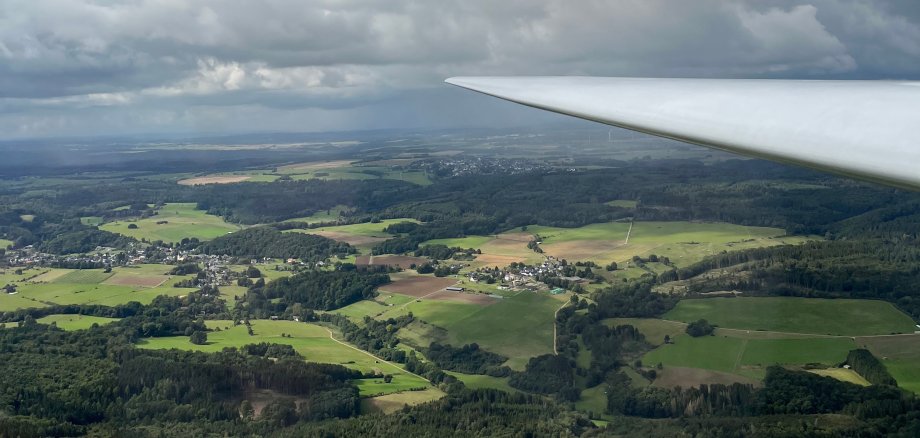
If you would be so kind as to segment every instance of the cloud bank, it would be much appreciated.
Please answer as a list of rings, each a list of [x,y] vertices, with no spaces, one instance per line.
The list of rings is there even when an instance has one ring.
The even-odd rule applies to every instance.
[[[470,95],[441,84],[445,77],[457,75],[603,75],[608,76],[920,79],[920,8],[914,1],[826,0],[729,1],[635,0],[242,0],[231,1],[131,0],[8,0],[0,3],[0,134],[4,138],[152,133],[194,133],[448,127],[520,123],[532,112]]]

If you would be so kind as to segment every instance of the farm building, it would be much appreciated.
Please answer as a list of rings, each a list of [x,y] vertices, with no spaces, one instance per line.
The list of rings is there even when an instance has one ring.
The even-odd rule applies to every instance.
[[[446,287],[445,290],[453,292],[461,292],[465,290],[465,288],[461,287],[457,287],[451,286],[453,287]]]
[[[549,291],[549,293],[552,295],[560,295],[565,293],[565,290],[561,288],[555,288]]]

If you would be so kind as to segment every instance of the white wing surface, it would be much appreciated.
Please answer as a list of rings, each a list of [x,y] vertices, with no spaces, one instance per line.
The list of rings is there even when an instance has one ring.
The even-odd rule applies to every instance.
[[[521,104],[641,132],[750,156],[799,165],[903,188],[920,189],[920,82],[890,81],[827,81],[621,78],[586,77],[456,77],[447,79],[448,83]]]

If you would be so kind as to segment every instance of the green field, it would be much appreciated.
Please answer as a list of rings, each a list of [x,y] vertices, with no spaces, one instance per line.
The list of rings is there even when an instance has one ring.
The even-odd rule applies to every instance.
[[[173,348],[209,352],[217,352],[226,347],[241,347],[248,344],[265,342],[290,345],[308,360],[313,362],[341,364],[365,372],[376,371],[394,375],[394,381],[402,386],[423,387],[428,385],[427,381],[409,374],[397,366],[385,362],[381,362],[366,353],[339,343],[332,339],[326,328],[313,324],[289,321],[251,320],[254,336],[249,336],[244,325],[233,326],[232,321],[205,321],[210,329],[220,328],[222,330],[208,332],[208,343],[204,345],[193,345],[186,336],[155,338],[147,338],[138,343],[138,348],[167,349]],[[399,390],[397,386],[393,384],[393,390]],[[291,337],[282,337],[284,333]],[[373,385],[372,381],[364,385]]]
[[[459,345],[476,342],[484,349],[509,357],[507,364],[514,369],[522,370],[528,359],[532,357],[553,352],[553,342],[554,312],[565,302],[540,293],[524,292],[512,297],[502,299],[498,303],[484,307],[466,316],[442,325],[448,332],[448,337],[452,344]]]
[[[339,205],[328,210],[320,211],[310,216],[288,219],[283,222],[305,222],[309,223],[328,222],[332,222],[341,219],[341,213],[352,209],[344,205]]]
[[[112,306],[135,301],[145,304],[150,303],[158,295],[183,296],[195,290],[194,288],[175,288],[171,285],[186,277],[162,275],[171,268],[166,265],[139,265],[135,267],[117,267],[109,274],[100,269],[88,270],[49,269],[26,271],[23,275],[7,274],[0,275],[0,283],[4,280],[17,286],[17,294],[0,294],[0,310],[6,311],[27,308],[43,307],[53,304],[95,304]],[[132,277],[147,280],[153,279],[158,286],[152,287],[136,284],[108,284],[115,280],[131,282]],[[33,277],[30,281],[21,281]]]
[[[625,208],[636,208],[638,202],[634,200],[624,200],[615,200],[607,202],[604,204],[611,206]]]
[[[786,297],[741,297],[733,298],[686,299],[680,301],[676,307],[664,315],[664,319],[688,322],[703,319],[721,327],[750,330],[759,330],[800,333],[853,336],[899,333],[912,333],[915,328],[913,320],[887,302],[870,300],[832,299],[817,299]]]
[[[592,260],[599,263],[617,262],[626,268],[630,259],[636,255],[645,257],[651,254],[669,257],[672,263],[678,266],[685,266],[701,260],[705,256],[727,251],[784,244],[800,243],[815,238],[802,236],[786,236],[783,230],[776,228],[742,226],[724,223],[710,223],[678,221],[674,222],[634,222],[631,232],[629,222],[615,222],[592,224],[577,228],[564,228],[530,225],[528,232],[539,234],[543,242],[542,247],[547,254],[570,260]],[[630,239],[626,243],[627,233]]]
[[[414,376],[407,374],[394,375],[390,383],[385,382],[384,377],[354,380],[357,386],[361,397],[370,397],[398,392],[423,390],[429,388],[430,384]]]
[[[419,246],[440,244],[449,247],[472,248],[480,248],[495,237],[491,236],[467,236],[469,237],[458,238],[436,239],[424,242]]]
[[[871,384],[867,380],[851,369],[837,368],[830,368],[826,369],[820,369],[810,370],[808,371],[818,375],[834,378],[838,380],[855,384],[862,386],[868,386]]]
[[[444,371],[448,374],[455,377],[462,382],[463,382],[466,387],[472,389],[496,389],[508,392],[517,392],[519,391],[509,385],[507,377],[494,377],[485,375],[471,374],[467,374],[450,371]]]
[[[86,217],[81,217],[81,223],[84,225],[93,226],[97,226],[103,223],[103,218],[98,216],[88,216]]]
[[[54,279],[54,283],[90,284],[97,284],[103,282],[113,275],[113,273],[106,273],[101,270],[74,270]]]
[[[166,205],[158,210],[158,215],[149,218],[130,221],[116,221],[103,224],[99,228],[103,230],[117,233],[138,239],[145,239],[149,241],[161,240],[165,242],[177,242],[186,237],[195,237],[202,240],[209,240],[239,230],[239,226],[225,222],[221,217],[206,214],[203,210],[195,210],[196,204],[192,203],[173,203]],[[128,229],[129,224],[137,225],[138,229]],[[169,223],[157,225],[161,221],[166,221]]]
[[[354,224],[335,226],[306,230],[297,230],[309,233],[315,231],[327,231],[338,232],[360,236],[375,237],[391,237],[392,235],[382,231],[390,225],[399,223],[408,222],[419,223],[417,220],[409,218],[398,218],[396,219],[390,219],[382,220],[376,223],[370,222]]]
[[[685,335],[679,335],[671,344],[663,345],[649,352],[641,359],[646,366],[654,366],[659,363],[667,367],[687,367],[726,372],[761,379],[767,366],[778,364],[783,365],[823,364],[829,366],[835,366],[844,361],[848,352],[857,346],[851,338],[765,339],[748,339],[724,336],[706,336],[695,338]]]
[[[620,325],[631,325],[635,327],[645,336],[645,341],[654,346],[662,345],[664,341],[664,336],[667,335],[672,339],[685,333],[686,327],[685,323],[657,319],[643,318],[610,318],[603,321],[610,328]]]
[[[866,337],[858,337],[857,342],[860,347],[869,349],[886,367],[889,372],[897,381],[899,386],[916,393],[920,393],[920,335],[914,335]]]
[[[38,319],[37,322],[43,324],[50,324],[55,323],[57,327],[63,330],[69,331],[89,329],[93,324],[104,325],[120,320],[117,318],[108,318],[85,315],[61,314],[51,315]]]
[[[553,314],[567,299],[567,295],[552,297],[544,293],[522,292],[486,306],[448,301],[411,299],[408,303],[397,304],[378,316],[377,319],[401,316],[411,312],[415,318],[428,324],[415,324],[400,331],[400,336],[416,346],[427,347],[430,342],[435,341],[459,346],[475,342],[485,349],[509,357],[508,365],[517,370],[522,370],[528,359],[541,354],[552,353],[553,331]],[[338,311],[354,319],[360,316],[362,310],[371,305],[380,305],[371,303],[355,307],[349,306]],[[380,307],[370,307],[375,311]]]
[[[0,239],[0,249],[5,249],[13,245],[13,242],[9,240],[5,239]]]
[[[360,409],[362,414],[377,413],[390,414],[399,410],[407,405],[412,406],[436,400],[444,397],[445,393],[437,388],[430,388],[422,391],[409,391],[368,398],[361,399]]]

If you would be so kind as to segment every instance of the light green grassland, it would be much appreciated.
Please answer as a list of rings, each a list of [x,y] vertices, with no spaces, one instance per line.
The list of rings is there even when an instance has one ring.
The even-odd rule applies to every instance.
[[[871,384],[867,380],[851,369],[837,368],[830,368],[826,369],[820,369],[810,370],[808,371],[818,375],[834,378],[841,381],[852,383],[862,386],[868,386]]]
[[[661,363],[666,366],[698,368],[732,373],[749,377],[762,378],[766,367],[774,364],[787,365],[802,365],[814,363],[834,366],[845,360],[847,353],[856,346],[851,338],[766,339],[747,339],[723,336],[706,336],[695,338],[685,335],[679,335],[671,344],[663,345],[649,352],[643,357],[642,362],[649,366]]]
[[[637,205],[637,201],[633,200],[615,200],[604,203],[607,205],[616,207],[627,208],[635,208]]]
[[[514,296],[503,299],[494,304],[482,307],[477,311],[464,317],[443,325],[452,344],[461,345],[475,342],[485,349],[509,357],[508,366],[521,371],[531,357],[553,352],[553,342],[554,312],[565,302],[541,293],[524,292]],[[563,294],[562,299],[568,298]]]
[[[867,337],[857,337],[857,343],[860,347],[869,349],[885,366],[891,375],[897,380],[899,387],[915,392],[920,394],[920,335],[912,334],[913,335]]]
[[[527,231],[539,234],[543,239],[542,248],[547,254],[570,260],[590,260],[604,264],[614,261],[624,264],[635,255],[646,256],[653,254],[668,257],[676,266],[685,266],[701,260],[705,256],[727,251],[784,244],[794,244],[814,239],[813,237],[797,236],[784,236],[785,232],[779,228],[753,227],[721,223],[678,222],[635,222],[630,233],[628,222],[614,222],[589,225],[577,228],[565,228],[538,226],[529,226]],[[629,242],[625,242],[629,232]]]
[[[678,336],[684,334],[687,326],[685,323],[657,319],[635,318],[610,318],[603,321],[610,328],[620,325],[632,325],[644,335],[646,342],[655,346],[664,344],[664,336],[666,335],[673,339]]]
[[[410,313],[417,319],[447,331],[439,333],[436,339],[409,331],[400,331],[401,336],[415,344],[425,348],[432,340],[457,346],[476,342],[484,349],[509,357],[508,365],[517,370],[522,370],[528,359],[541,354],[552,353],[553,331],[553,314],[568,299],[567,294],[553,297],[544,293],[522,292],[497,301],[493,304],[485,306],[474,304],[406,297],[398,294],[385,294],[380,296],[392,295],[394,306],[386,308],[378,303],[360,302],[335,311],[356,320],[367,314],[376,315],[376,319],[396,317]],[[384,313],[378,313],[383,307]]]
[[[9,240],[5,239],[0,239],[0,249],[5,249],[13,245],[13,242]]]
[[[150,241],[161,240],[165,242],[177,242],[186,237],[195,237],[202,240],[209,240],[239,230],[239,226],[225,222],[221,217],[206,214],[203,210],[195,210],[196,204],[192,203],[174,203],[168,204],[158,210],[158,215],[149,218],[132,221],[116,221],[103,224],[99,228],[103,230],[117,233],[138,239],[146,239]],[[129,224],[136,224],[138,229],[128,229]],[[169,223],[157,225],[157,221],[166,221]]]
[[[158,295],[183,296],[195,290],[194,288],[176,288],[171,285],[186,277],[180,276],[167,276],[162,274],[171,268],[166,265],[139,265],[135,267],[119,267],[114,269],[112,273],[105,273],[101,269],[87,270],[71,270],[57,269],[27,270],[21,277],[11,273],[0,275],[0,282],[5,279],[16,286],[17,294],[0,294],[0,310],[11,310],[42,307],[53,304],[95,304],[112,306],[135,301],[148,305]],[[163,281],[157,286],[153,287],[107,284],[102,282],[110,279],[127,278],[132,276],[144,277],[161,276]],[[23,280],[32,277],[30,281]]]
[[[390,383],[386,383],[383,377],[355,380],[361,397],[371,397],[379,395],[405,391],[415,391],[427,389],[431,386],[428,383],[414,376],[407,374],[394,375]]]
[[[393,236],[383,231],[389,225],[406,222],[419,223],[417,220],[408,218],[400,218],[396,219],[388,219],[375,223],[371,222],[345,225],[326,227],[308,230],[296,230],[308,233],[315,231],[330,231],[362,236],[373,237],[383,237],[387,238]]]
[[[517,392],[519,391],[509,385],[507,377],[495,377],[484,375],[467,374],[450,371],[444,371],[448,374],[455,377],[462,382],[463,382],[466,387],[472,389],[496,389],[508,392]]]
[[[309,223],[328,222],[338,221],[341,218],[340,213],[348,211],[352,209],[344,205],[338,205],[328,210],[324,210],[317,212],[310,216],[290,219],[283,221],[286,222],[305,222]]]
[[[178,349],[211,352],[216,352],[228,347],[238,348],[248,344],[264,342],[290,345],[309,361],[313,362],[341,364],[365,372],[377,371],[393,375],[399,379],[392,389],[397,391],[399,386],[427,387],[427,382],[406,372],[397,366],[382,362],[363,352],[337,342],[331,338],[326,328],[314,324],[290,321],[251,320],[254,336],[249,336],[245,325],[233,326],[233,321],[205,321],[210,330],[218,328],[222,330],[208,332],[208,342],[204,345],[193,345],[186,336],[155,338],[147,338],[138,343],[139,348],[162,349]]]
[[[106,273],[101,270],[74,270],[54,279],[53,283],[87,284],[97,284],[104,281],[113,275],[113,273]]]
[[[81,223],[84,225],[93,226],[97,226],[103,223],[103,218],[98,216],[89,216],[87,217],[81,217]]]
[[[444,392],[436,388],[430,388],[422,391],[409,391],[368,398],[361,399],[360,410],[362,414],[379,413],[390,414],[403,408],[407,405],[412,406],[440,399],[446,395]]]
[[[383,314],[392,311],[396,311],[395,307],[403,305],[413,301],[413,298],[404,295],[385,293],[381,292],[374,300],[364,300],[357,302],[336,310],[334,312],[347,317],[354,322],[362,326],[365,315],[374,318],[378,318],[383,317]],[[402,315],[405,312],[397,312]]]
[[[607,385],[598,385],[592,388],[582,390],[580,399],[575,404],[575,409],[582,412],[591,413],[595,416],[603,416],[606,411],[607,401],[606,389]]]
[[[467,236],[469,237],[459,238],[435,239],[424,242],[419,246],[440,244],[449,247],[472,248],[480,248],[495,237],[489,236]]]
[[[737,298],[718,298],[681,300],[676,307],[664,315],[664,319],[688,322],[704,319],[720,327],[753,330],[761,330],[800,333],[854,336],[899,333],[912,333],[915,328],[913,320],[887,302],[870,300],[832,299],[817,299],[786,297],[741,297]]]
[[[63,314],[54,314],[38,319],[37,322],[43,324],[50,324],[55,323],[57,327],[63,330],[68,331],[82,330],[91,328],[93,324],[104,325],[120,320],[117,318],[108,318],[85,315]]]

